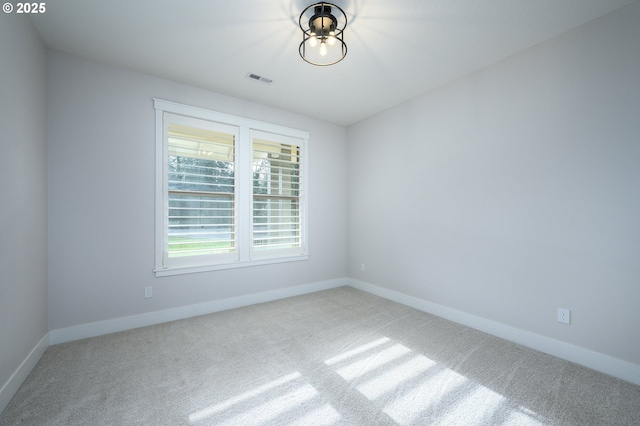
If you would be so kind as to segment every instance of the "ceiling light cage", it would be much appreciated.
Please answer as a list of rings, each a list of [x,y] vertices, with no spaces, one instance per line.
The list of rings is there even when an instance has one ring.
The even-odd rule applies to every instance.
[[[347,46],[344,40],[344,33],[347,23],[347,18],[345,12],[339,7],[334,4],[322,2],[308,6],[301,14],[299,20],[299,25],[304,37],[299,47],[299,52],[302,59],[311,64],[319,66],[326,66],[335,64],[343,59],[347,53]]]

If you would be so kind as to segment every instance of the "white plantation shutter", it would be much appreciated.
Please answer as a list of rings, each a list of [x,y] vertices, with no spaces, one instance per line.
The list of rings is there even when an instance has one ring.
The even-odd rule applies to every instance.
[[[252,203],[252,248],[254,257],[268,256],[276,251],[294,254],[301,252],[303,247],[302,198],[302,164],[301,160],[302,140],[296,138],[256,131],[252,131],[253,198]]]
[[[231,258],[236,251],[236,227],[235,210],[236,198],[235,171],[236,167],[235,156],[237,128],[199,120],[167,114],[166,132],[167,138],[167,170],[166,255],[167,263],[171,264],[171,259],[191,257],[188,261],[177,259],[174,264],[195,263],[209,261],[204,258],[194,261],[193,256],[203,257],[222,254],[228,254],[227,258]]]

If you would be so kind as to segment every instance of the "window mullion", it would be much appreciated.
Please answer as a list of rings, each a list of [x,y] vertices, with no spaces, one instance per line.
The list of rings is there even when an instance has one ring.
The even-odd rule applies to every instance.
[[[251,202],[252,204],[252,166],[251,161],[252,157],[249,128],[242,125],[239,129],[239,141],[236,154],[237,155],[236,192],[237,202],[236,206],[237,234],[237,245],[239,252],[239,257],[240,261],[245,261],[250,259],[250,253],[252,233]]]

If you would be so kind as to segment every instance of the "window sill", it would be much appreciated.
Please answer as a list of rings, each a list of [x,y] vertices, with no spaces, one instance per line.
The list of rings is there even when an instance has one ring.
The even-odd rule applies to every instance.
[[[153,270],[157,277],[160,277],[204,272],[221,270],[256,266],[281,263],[308,260],[309,255],[301,255],[295,256],[277,258],[261,259],[245,261],[239,261],[231,263],[205,265],[182,267],[177,267],[158,269]]]

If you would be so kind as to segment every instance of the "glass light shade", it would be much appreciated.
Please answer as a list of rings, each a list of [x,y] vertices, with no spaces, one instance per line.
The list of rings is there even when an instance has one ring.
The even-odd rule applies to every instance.
[[[321,56],[326,56],[328,52],[327,46],[325,42],[326,41],[322,41],[320,45],[320,47],[319,52]]]

